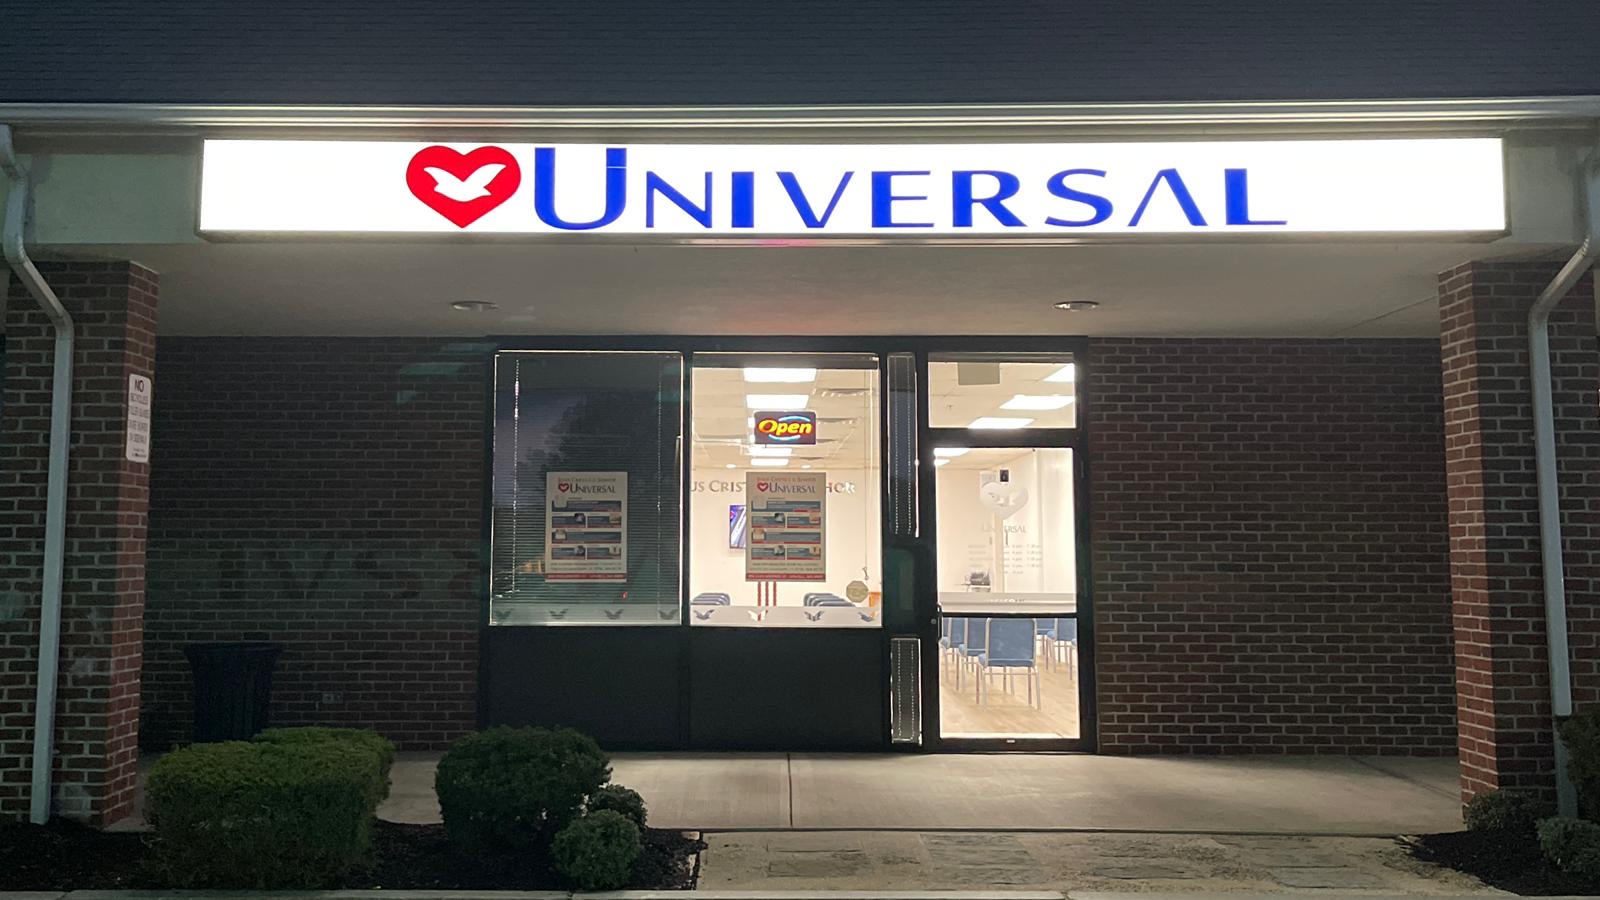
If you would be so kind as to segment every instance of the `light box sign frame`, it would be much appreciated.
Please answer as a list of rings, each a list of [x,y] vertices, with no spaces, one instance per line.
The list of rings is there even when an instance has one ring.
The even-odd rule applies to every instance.
[[[608,239],[774,243],[825,241],[1052,241],[1225,238],[1442,236],[1476,240],[1505,234],[1508,227],[1504,144],[1498,137],[1070,143],[910,144],[574,144],[255,140],[205,140],[202,154],[198,232],[207,237],[375,236]]]

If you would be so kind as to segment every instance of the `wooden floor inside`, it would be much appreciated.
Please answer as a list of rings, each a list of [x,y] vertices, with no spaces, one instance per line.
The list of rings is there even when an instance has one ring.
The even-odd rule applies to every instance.
[[[990,738],[998,737],[1079,738],[1078,685],[1074,666],[1059,658],[1041,670],[1033,689],[1043,691],[1032,706],[1029,702],[1027,680],[1019,669],[1013,671],[1009,686],[999,673],[986,675],[982,705],[977,702],[975,669],[949,652],[941,652],[940,730],[943,737]],[[958,690],[956,668],[959,664],[963,666]]]

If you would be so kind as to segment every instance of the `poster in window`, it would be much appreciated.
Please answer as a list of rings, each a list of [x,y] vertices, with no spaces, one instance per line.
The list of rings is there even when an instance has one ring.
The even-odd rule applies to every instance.
[[[748,472],[746,476],[746,499],[748,536],[745,549],[746,581],[825,581],[825,524],[826,474],[817,472],[769,473]]]
[[[546,547],[545,572],[547,581],[625,581],[627,577],[627,472],[548,472],[546,486]]]

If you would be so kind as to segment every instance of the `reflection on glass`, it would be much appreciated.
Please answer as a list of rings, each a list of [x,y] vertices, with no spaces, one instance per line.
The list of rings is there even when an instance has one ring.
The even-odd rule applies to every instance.
[[[881,627],[881,549],[878,366],[875,356],[853,354],[695,354],[692,386],[689,594],[689,619],[695,627]]]
[[[677,451],[681,418],[681,362],[677,354],[536,352],[498,353],[495,378],[490,625],[673,625],[679,623],[679,474]]]

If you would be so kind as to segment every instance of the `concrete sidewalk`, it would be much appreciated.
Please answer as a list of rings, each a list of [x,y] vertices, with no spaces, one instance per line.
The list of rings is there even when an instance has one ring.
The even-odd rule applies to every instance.
[[[1393,838],[1268,835],[1197,835],[1060,832],[816,832],[724,832],[705,835],[708,845],[701,858],[699,888],[713,891],[893,890],[1030,890],[1136,892],[1255,892],[1314,891],[1341,896],[1387,893],[1414,896],[1501,894],[1472,877],[1415,860]]]
[[[650,809],[653,826],[714,831],[765,829],[1058,830],[1381,835],[1451,831],[1461,827],[1455,760],[1438,758],[1266,757],[1123,757],[1040,754],[902,754],[824,755],[802,754],[618,754],[613,757],[615,781],[641,791]],[[404,753],[394,767],[391,797],[379,811],[382,818],[405,822],[439,821],[432,780],[437,755]]]

